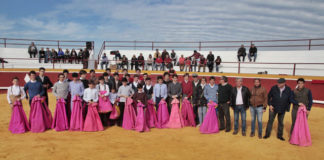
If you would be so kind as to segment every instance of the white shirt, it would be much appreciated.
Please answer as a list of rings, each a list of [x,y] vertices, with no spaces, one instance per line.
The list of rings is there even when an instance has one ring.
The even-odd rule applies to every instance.
[[[195,84],[193,85],[197,86],[199,82],[199,81],[193,83]]]
[[[149,90],[152,86],[153,85],[145,85],[147,90]]]
[[[279,88],[280,90],[280,98],[282,95],[282,93],[285,89],[285,85],[283,88]]]
[[[236,88],[237,90],[236,103],[236,105],[243,105],[242,92],[242,87],[238,88]]]
[[[103,85],[99,83],[96,87],[96,88],[98,91],[98,92],[102,91],[106,91],[106,94],[105,92],[104,96],[108,96],[110,91],[109,86],[105,84]]]
[[[98,90],[96,88],[90,89],[92,88],[88,88],[84,90],[83,99],[83,100],[87,102],[91,100],[92,98],[93,102],[97,102],[98,100]]]
[[[13,86],[8,87],[7,96],[8,103],[12,104],[13,103],[15,102],[11,102],[10,97],[10,95],[14,95],[16,96],[20,94],[21,96],[21,98],[19,99],[23,100],[26,96],[25,92],[23,88],[23,87],[13,85]]]

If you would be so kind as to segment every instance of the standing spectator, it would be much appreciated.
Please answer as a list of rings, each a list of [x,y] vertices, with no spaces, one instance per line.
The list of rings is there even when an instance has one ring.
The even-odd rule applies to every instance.
[[[31,42],[31,44],[28,49],[28,52],[30,56],[30,58],[36,58],[36,55],[38,51],[36,46],[35,46],[34,42]]]
[[[59,47],[58,56],[59,62],[61,62],[61,60],[64,61],[64,53],[62,49],[60,48]]]
[[[174,50],[173,49],[170,56],[173,62],[173,65],[176,66],[177,60],[177,56]]]
[[[243,63],[245,60],[246,54],[246,50],[243,44],[242,44],[240,48],[238,49],[237,56],[239,62],[241,62],[241,57],[243,57]]]
[[[138,59],[138,66],[143,68],[141,69],[144,70],[144,68],[145,62],[144,57],[142,53],[140,53],[140,56],[139,54],[137,61]],[[137,69],[137,68],[136,67],[136,69]]]
[[[234,130],[233,135],[235,135],[238,133],[239,119],[239,113],[241,114],[242,126],[242,135],[245,136],[246,136],[246,109],[250,108],[249,107],[249,103],[251,95],[249,89],[241,84],[243,83],[243,78],[236,78],[236,86],[232,91],[231,106],[233,107],[234,113]]]
[[[161,71],[162,70],[163,58],[162,60],[161,56],[158,56],[156,60],[155,61],[155,65],[156,71],[157,71],[159,67]]]
[[[126,68],[123,66],[126,66],[127,71],[128,69],[128,58],[124,55],[123,55],[121,64],[121,68],[125,69],[123,68]]]
[[[163,84],[163,80],[162,76],[158,76],[157,79],[158,83],[154,85],[153,92],[153,100],[156,106],[156,110],[158,110],[158,107],[161,100],[166,100],[166,99],[168,95],[167,85]]]
[[[192,71],[191,64],[191,58],[186,58],[185,63],[185,72],[187,72],[187,68],[190,73]]]
[[[311,90],[307,88],[305,88],[305,81],[303,78],[299,78],[297,81],[297,86],[295,90],[294,88],[294,99],[301,105],[305,105],[305,106],[307,110],[307,118],[309,114],[313,103],[313,100]],[[291,136],[295,123],[299,106],[297,105],[293,105],[292,114],[291,113],[292,119],[292,123],[290,133]]]
[[[190,58],[193,57],[192,62],[194,69],[194,71],[196,71],[196,67],[198,63],[199,65],[199,62],[201,54],[195,50],[194,51],[194,52],[192,56],[190,56]]]
[[[202,67],[203,68],[203,72],[205,72],[206,62],[206,58],[202,55],[201,55],[198,68],[198,72],[200,72],[200,68]]]
[[[209,69],[209,72],[212,72],[213,70],[214,62],[215,58],[213,54],[212,55],[212,51],[210,51],[207,57],[207,65]]]
[[[136,69],[138,68],[138,59],[137,59],[135,54],[134,54],[131,60],[131,70]],[[134,67],[135,65],[135,68]]]
[[[63,63],[66,63],[66,61],[69,62],[70,60],[70,50],[68,49],[66,49],[64,54],[64,58]]]
[[[222,76],[220,79],[220,83],[218,86],[219,90],[218,91],[218,103],[219,107],[218,108],[219,113],[218,117],[219,115],[220,130],[224,130],[225,128],[225,123],[224,118],[225,116],[226,124],[226,128],[225,132],[229,132],[231,129],[231,121],[229,108],[230,104],[231,97],[232,91],[232,87],[229,83],[228,85],[228,79],[226,76]]]
[[[269,119],[267,124],[266,133],[264,137],[262,138],[266,139],[269,138],[271,133],[274,120],[277,114],[278,114],[278,125],[277,138],[283,141],[285,140],[283,137],[283,132],[284,126],[283,119],[284,121],[285,112],[289,112],[291,103],[295,105],[301,105],[301,103],[299,104],[295,99],[294,101],[294,96],[292,90],[284,83],[286,82],[284,78],[280,78],[277,82],[278,82],[277,85],[273,86],[268,94],[269,115]]]
[[[106,55],[106,53],[104,53],[101,59],[101,69],[104,69],[103,65],[104,66],[105,64],[105,69],[107,69],[108,65],[108,59]]]
[[[153,58],[151,54],[149,54],[149,55],[146,62],[146,70],[148,70],[148,67],[151,66],[153,72],[153,62],[154,62]],[[145,87],[145,86],[144,85],[144,87]],[[144,89],[145,91],[145,88]]]
[[[156,51],[153,56],[153,61],[154,59],[153,64],[154,69],[155,67],[155,63],[157,59],[157,58],[161,56],[159,51],[157,48]]]
[[[58,59],[58,52],[54,49],[51,50],[52,56],[51,62],[52,61],[54,63],[56,63]]]
[[[38,55],[39,57],[39,63],[41,63],[41,59],[43,58],[45,63],[45,53],[44,48],[40,48],[42,49],[40,50]]]
[[[36,78],[36,81],[40,82],[40,84],[41,82],[44,89],[45,93],[44,91],[44,95],[46,98],[46,102],[47,106],[49,105],[48,100],[49,102],[48,97],[48,95],[47,90],[53,87],[53,85],[48,76],[45,76],[45,68],[41,67],[40,69],[39,67],[39,74]]]
[[[252,57],[254,57],[254,61],[253,59],[254,63],[257,57],[257,49],[254,44],[252,44],[249,50],[249,52],[248,56],[250,63],[252,60],[251,56]]]
[[[182,72],[184,69],[185,63],[185,59],[183,55],[181,55],[181,57],[179,59],[179,63],[180,71]]]
[[[117,50],[115,56],[115,60],[122,59],[122,57],[119,51],[120,50]]]
[[[52,58],[52,54],[50,50],[48,49],[50,48],[46,48],[45,55],[45,63],[48,63],[49,59],[52,63],[52,59],[51,61]]]
[[[82,61],[83,57],[83,50],[81,48],[78,53],[77,60],[78,58],[78,63],[79,65],[80,61]]]
[[[217,56],[216,61],[215,59],[216,67],[216,72],[219,72],[219,67],[222,61],[220,57],[221,56]]]
[[[169,57],[169,53],[165,50],[167,49],[164,49],[161,56],[163,60],[163,62],[168,54]]]
[[[162,67],[164,72],[166,66],[167,69],[170,69],[173,65],[172,64],[172,60],[169,56],[168,54],[167,54],[164,60],[164,64],[163,62]]]
[[[254,85],[251,89],[250,107],[251,117],[251,132],[250,137],[253,137],[255,134],[255,121],[257,117],[258,123],[258,136],[260,140],[262,137],[262,120],[263,112],[267,111],[266,110],[267,104],[267,92],[265,88],[261,86],[261,80],[259,79],[255,79],[254,81]]]
[[[77,59],[76,61],[77,57],[77,53],[74,48],[73,48],[70,55],[70,63],[72,64],[74,60],[76,64]]]
[[[90,54],[89,50],[86,48],[85,48],[83,52],[83,57],[82,55],[83,60],[82,58],[83,64],[83,69],[87,69],[88,67],[88,62]]]

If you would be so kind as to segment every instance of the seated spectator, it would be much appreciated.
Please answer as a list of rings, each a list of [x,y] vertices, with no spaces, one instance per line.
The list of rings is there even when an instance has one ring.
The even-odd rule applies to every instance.
[[[62,59],[63,62],[64,60],[64,53],[60,47],[58,53],[58,59],[60,63]]]
[[[176,72],[172,66],[169,70],[170,77],[174,77],[172,76],[176,74]]]
[[[174,50],[173,49],[170,55],[171,60],[172,58],[173,64],[175,67],[177,64],[177,56]]]
[[[9,63],[6,61],[2,58],[0,58],[0,63]]]
[[[56,50],[54,49],[51,50],[52,56],[52,62],[55,63],[58,61],[58,54]]]
[[[69,49],[66,49],[65,54],[64,52],[64,57],[63,62],[64,64],[67,60],[68,62],[70,58],[70,53]]]
[[[181,57],[179,59],[179,63],[180,71],[182,72],[184,69],[185,63],[185,59],[183,55],[181,55]]]
[[[28,49],[28,52],[30,56],[30,58],[36,58],[36,55],[38,51],[37,52],[37,48],[34,43],[35,42],[31,42],[31,44]]]
[[[150,53],[146,61],[146,70],[148,70],[148,68],[150,65],[153,71],[153,61],[154,61],[152,56]]]
[[[211,72],[213,71],[214,62],[215,58],[213,54],[212,55],[212,51],[210,51],[207,57],[207,65],[210,73]]]
[[[165,59],[164,60],[164,65],[167,69],[171,69],[169,68],[173,67],[172,60],[169,56],[170,55],[166,55]],[[163,69],[164,70],[165,70],[164,66]]]
[[[77,59],[77,53],[74,48],[73,48],[70,55],[70,60],[69,61],[72,65],[73,61],[76,63]]]
[[[161,56],[158,56],[155,62],[155,67],[157,71],[159,66],[161,71],[162,69],[163,60]]]
[[[168,54],[169,57],[169,53],[165,50],[167,49],[164,49],[161,56],[163,60],[163,62]]]
[[[252,44],[249,50],[249,52],[248,56],[250,63],[252,60],[252,58],[250,57],[254,57],[254,60],[253,60],[255,63],[257,56],[257,49],[254,44]]]
[[[106,53],[104,53],[101,59],[101,69],[107,69],[109,61],[108,63],[108,57],[107,59]],[[103,67],[105,64],[105,68]]]
[[[197,64],[199,64],[198,60],[199,61],[200,60],[200,56],[201,54],[195,50],[194,51],[193,56],[192,54],[189,58],[193,57],[192,62],[192,66],[193,64],[194,71],[196,71]]]
[[[122,57],[119,51],[120,50],[117,50],[115,56],[115,60],[122,59]]]
[[[198,59],[198,60],[193,57],[189,59],[191,59],[191,71],[192,71],[196,72],[196,68],[198,63],[199,63],[200,59]]]
[[[139,68],[138,67],[138,58],[137,60],[135,53],[131,59],[131,70]],[[135,67],[135,68],[134,69],[134,67]]]
[[[81,48],[78,53],[77,60],[78,65],[82,60],[83,58],[83,51]]]
[[[220,56],[217,56],[216,61],[215,59],[216,67],[216,72],[219,72],[219,65],[220,65],[222,60],[221,60]]]
[[[137,59],[138,61],[138,66],[143,68],[141,69],[144,70],[144,64],[145,66],[144,57],[142,53],[141,52]],[[136,67],[136,69],[137,69],[137,68]]]
[[[121,64],[121,68],[124,68],[125,65],[127,70],[128,70],[128,58],[124,55],[123,55]]]
[[[203,68],[203,72],[205,72],[206,62],[206,58],[202,55],[201,55],[198,68],[198,72],[200,72],[200,68],[202,67]]]
[[[45,53],[44,48],[41,48],[40,52],[39,50],[39,56],[38,54],[39,58],[39,63],[41,63],[41,59],[44,59],[44,63],[45,61]]]
[[[50,50],[48,49],[50,48],[46,48],[45,55],[45,63],[48,63],[49,59],[51,62],[52,56],[52,54]]]
[[[246,50],[243,44],[242,44],[240,48],[238,50],[237,57],[239,62],[241,62],[241,57],[243,57],[243,63],[245,61],[246,51]]]
[[[155,62],[158,57],[161,56],[159,50],[157,48],[155,54],[154,52],[153,61],[154,59],[153,63],[153,67],[155,67]]]
[[[187,57],[189,58],[186,58],[185,63],[185,72],[187,72],[187,68],[190,73],[192,69],[191,66],[191,58]]]

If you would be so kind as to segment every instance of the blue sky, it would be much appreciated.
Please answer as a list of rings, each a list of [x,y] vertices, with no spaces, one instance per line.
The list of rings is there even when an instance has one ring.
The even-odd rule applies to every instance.
[[[30,38],[49,39],[72,40],[95,40],[97,48],[101,44],[103,40],[133,40],[166,41],[197,41],[220,40],[242,40],[275,39],[316,38],[324,38],[324,0],[239,0],[161,0],[152,1],[148,0],[32,0],[28,1],[14,0],[10,0],[1,2],[0,11],[0,37],[15,38]]]

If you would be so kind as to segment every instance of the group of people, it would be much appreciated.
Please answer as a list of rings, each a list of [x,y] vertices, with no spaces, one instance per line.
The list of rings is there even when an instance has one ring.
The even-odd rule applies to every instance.
[[[87,48],[81,49],[80,48],[78,52],[73,48],[72,50],[66,49],[64,52],[60,47],[57,52],[53,47],[52,49],[48,48],[44,49],[43,46],[39,51],[36,46],[33,41],[30,46],[28,48],[28,52],[30,56],[30,58],[34,58],[38,57],[40,64],[43,60],[44,63],[68,63],[72,64],[73,63],[77,64],[82,63],[87,63],[88,59],[90,55],[89,51]]]
[[[214,77],[203,77],[199,78],[197,74],[193,73],[191,82],[189,73],[184,74],[183,79],[180,83],[178,75],[165,72],[163,76],[158,76],[155,85],[147,73],[141,74],[141,70],[137,70],[135,75],[130,76],[127,69],[122,70],[122,75],[116,72],[112,74],[109,68],[98,78],[94,70],[90,70],[90,78],[87,80],[87,73],[84,69],[77,73],[72,73],[72,80],[68,79],[69,72],[66,70],[58,75],[58,80],[54,85],[45,74],[45,69],[40,67],[38,77],[35,71],[29,72],[30,80],[24,87],[20,87],[18,77],[13,78],[13,85],[8,88],[8,101],[13,110],[9,130],[13,133],[22,133],[30,130],[34,132],[41,132],[52,128],[58,131],[68,130],[75,131],[100,131],[108,126],[117,125],[130,130],[136,130],[140,132],[147,132],[151,127],[162,128],[181,128],[187,126],[200,127],[200,133],[216,133],[222,130],[231,132],[231,124],[230,107],[234,112],[234,135],[238,134],[239,128],[239,115],[241,115],[242,125],[241,134],[246,137],[246,112],[248,108],[251,113],[251,137],[255,136],[255,122],[258,121],[258,137],[262,139],[262,115],[269,105],[269,118],[264,139],[270,136],[274,119],[278,115],[278,127],[277,138],[284,141],[283,134],[284,118],[285,114],[293,103],[291,133],[293,133],[296,120],[302,110],[308,117],[313,101],[311,91],[305,87],[305,80],[301,78],[297,80],[297,87],[293,90],[285,84],[285,79],[280,78],[269,92],[262,86],[260,79],[254,79],[254,86],[244,87],[242,78],[236,78],[234,87],[229,84],[227,76],[222,76],[217,85]],[[57,100],[55,113],[53,119],[48,106],[48,97],[47,90],[53,86],[52,91]],[[28,123],[27,119],[23,110],[21,100],[28,98],[31,109]]]
[[[159,70],[163,71],[173,69],[174,66],[179,66],[180,71],[190,72],[192,71],[196,72],[198,67],[198,72],[203,71],[201,72],[205,72],[205,68],[208,67],[210,73],[214,68],[214,63],[216,72],[219,72],[219,67],[222,61],[219,55],[215,60],[214,54],[210,51],[207,57],[195,50],[191,56],[185,57],[182,54],[179,58],[173,49],[170,54],[165,48],[161,54],[159,50],[160,49],[156,49],[155,53],[148,56],[146,60],[141,52],[139,56],[133,55],[130,61],[128,59],[124,54],[122,57],[119,51],[114,52],[115,56],[115,59],[117,63],[117,69],[121,69],[124,68],[129,69],[129,63],[131,70],[139,69],[144,70]],[[104,69],[108,68],[109,62],[108,57],[105,52],[101,58],[101,69]]]
[[[257,47],[253,44],[251,44],[251,46],[249,50],[248,56],[249,62],[252,62],[253,59],[253,62],[255,62],[257,57]],[[246,50],[243,44],[242,44],[240,48],[238,49],[237,56],[239,62],[241,62],[241,56],[242,58],[243,63],[245,60],[246,54],[247,56]]]

